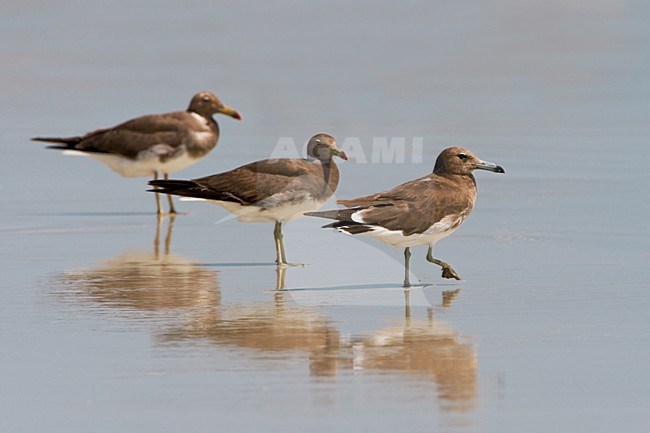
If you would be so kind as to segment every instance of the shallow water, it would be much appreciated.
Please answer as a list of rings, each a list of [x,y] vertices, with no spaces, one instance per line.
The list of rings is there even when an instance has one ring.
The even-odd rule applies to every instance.
[[[209,431],[317,431],[646,432],[650,427],[647,411],[650,359],[648,194],[650,37],[647,6],[639,2],[474,2],[458,4],[352,2],[337,9],[324,2],[302,6],[292,1],[261,4],[178,2],[104,2],[59,4],[9,1],[2,5],[0,39],[4,68],[0,70],[0,161],[0,432]],[[438,269],[427,265],[422,247],[414,250],[413,271],[423,284],[403,292],[401,252],[318,228],[323,221],[304,219],[285,225],[288,258],[307,266],[275,270],[271,225],[236,223],[218,208],[199,203],[178,203],[184,215],[157,223],[143,179],[123,179],[93,161],[58,155],[27,139],[37,135],[70,135],[109,125],[139,114],[182,109],[192,93],[205,87],[242,112],[244,123],[218,118],[223,133],[217,150],[176,177],[199,177],[271,155],[283,139],[299,145],[315,132],[329,132],[352,151],[351,162],[340,164],[342,181],[336,197],[350,197],[384,189],[429,172],[440,149],[452,145],[465,145],[482,158],[504,165],[508,174],[476,173],[480,195],[473,213],[458,232],[436,245],[436,255],[452,264],[464,281],[441,280]],[[405,163],[373,163],[373,138],[406,137]],[[422,140],[423,158],[413,158],[414,144]]]

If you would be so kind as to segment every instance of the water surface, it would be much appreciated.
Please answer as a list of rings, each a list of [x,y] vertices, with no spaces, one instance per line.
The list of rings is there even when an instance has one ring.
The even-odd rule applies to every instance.
[[[216,431],[317,431],[646,432],[650,427],[647,411],[650,357],[648,200],[650,36],[647,5],[633,1],[405,3],[358,1],[334,8],[329,3],[133,2],[6,2],[1,13],[0,128],[0,432]],[[218,208],[199,203],[178,204],[186,214],[158,223],[142,179],[123,179],[91,160],[63,157],[27,140],[36,135],[70,135],[110,125],[140,114],[183,109],[194,91],[209,89],[243,113],[244,123],[219,118],[223,136],[215,152],[177,177],[199,177],[271,155],[283,137],[300,144],[317,132],[329,132],[342,144],[362,146],[349,163],[342,163],[338,197],[351,197],[385,189],[429,172],[440,149],[459,144],[506,168],[506,176],[477,172],[479,196],[474,212],[457,233],[437,244],[436,255],[451,263],[464,280],[450,283],[424,261],[425,248],[414,249],[413,271],[423,284],[403,292],[401,252],[320,229],[321,221],[304,219],[285,226],[288,260],[307,264],[279,274],[273,265],[272,226],[236,223]],[[405,137],[406,162],[370,164],[375,137]],[[422,139],[423,159],[408,158],[413,140]]]

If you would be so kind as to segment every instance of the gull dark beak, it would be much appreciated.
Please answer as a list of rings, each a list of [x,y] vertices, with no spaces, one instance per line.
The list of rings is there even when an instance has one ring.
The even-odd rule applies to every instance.
[[[475,169],[480,169],[490,171],[497,173],[505,173],[505,171],[502,167],[490,162],[486,161],[481,161],[475,165]]]

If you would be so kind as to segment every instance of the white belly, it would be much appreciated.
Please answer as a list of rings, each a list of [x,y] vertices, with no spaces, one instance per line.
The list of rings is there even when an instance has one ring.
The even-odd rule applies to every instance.
[[[401,231],[393,231],[382,228],[379,228],[370,232],[363,233],[360,235],[367,235],[395,247],[403,248],[426,244],[429,245],[433,245],[439,240],[452,234],[457,229],[453,229],[445,232],[416,234],[406,236],[405,237]]]
[[[372,231],[367,232],[360,234],[369,236],[395,247],[403,248],[426,244],[433,245],[439,240],[452,234],[461,224],[464,218],[457,215],[451,215],[444,218],[430,227],[422,233],[405,236],[401,231],[391,230],[381,227],[375,226]],[[459,218],[462,220],[458,223]]]
[[[152,177],[156,172],[163,173],[170,173],[178,171],[188,167],[197,162],[198,158],[192,158],[185,151],[176,158],[166,160],[165,162],[161,162],[157,156],[148,158],[132,159],[113,154],[83,152],[75,150],[65,150],[62,154],[69,155],[77,155],[89,157],[102,163],[108,167],[113,171],[125,177]]]
[[[244,206],[240,204],[231,202],[199,199],[201,201],[209,201],[222,207],[231,213],[237,216],[238,221],[243,222],[282,222],[295,220],[303,217],[303,213],[319,209],[324,203],[324,201],[306,200],[297,203],[285,205],[281,205],[269,208],[263,208],[252,205],[248,205]],[[186,200],[193,201],[197,199],[187,199],[181,198],[181,200]]]

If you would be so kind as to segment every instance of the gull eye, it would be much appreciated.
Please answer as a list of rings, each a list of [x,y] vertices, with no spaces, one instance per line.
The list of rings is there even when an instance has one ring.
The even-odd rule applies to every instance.
[[[208,96],[204,96],[202,99],[203,102],[207,102],[206,103],[210,101],[210,98]]]
[[[459,159],[464,160],[465,160],[469,157],[465,154],[463,153],[459,153],[461,154],[458,154]]]

